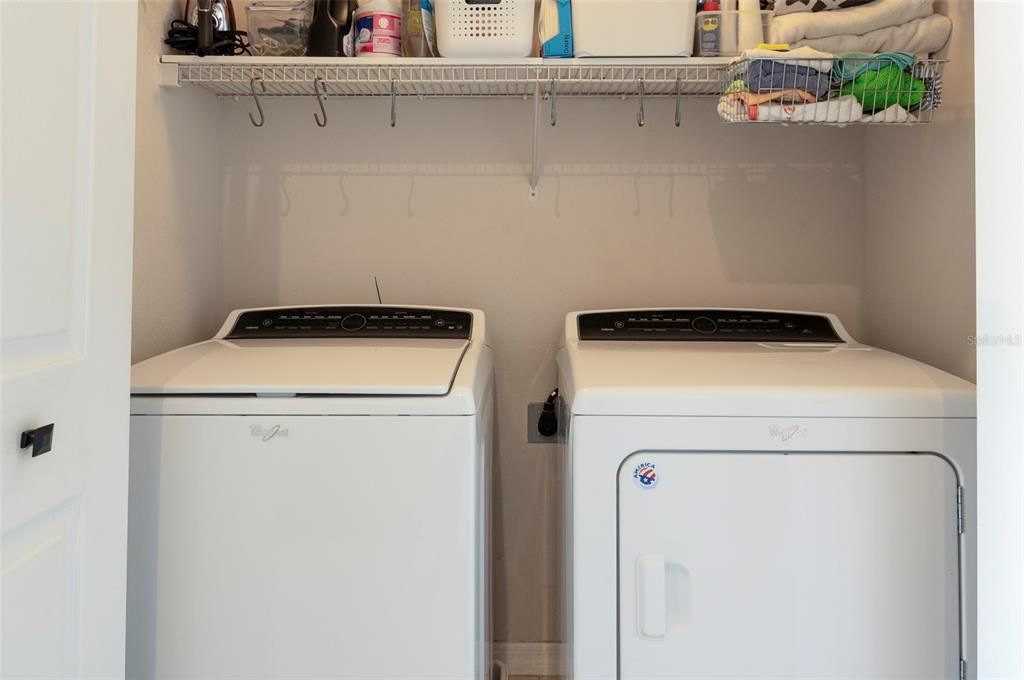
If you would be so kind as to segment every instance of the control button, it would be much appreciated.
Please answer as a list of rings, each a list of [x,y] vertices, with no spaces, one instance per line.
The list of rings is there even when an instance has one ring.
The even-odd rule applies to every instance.
[[[445,319],[441,318],[439,318],[434,320],[434,326],[438,328],[441,328],[445,327],[446,323]]]
[[[342,321],[342,327],[344,330],[351,331],[359,330],[366,326],[367,321],[366,317],[361,314],[349,314]]]
[[[718,327],[716,323],[713,319],[706,317],[696,317],[692,323],[693,329],[700,333],[709,334],[714,333]]]
[[[274,321],[270,318],[267,318],[262,321],[262,326],[265,327],[269,327],[273,325]]]
[[[786,329],[791,330],[795,328],[796,327],[795,323],[791,322],[787,322],[783,325]]]
[[[622,330],[621,329],[625,328],[625,323],[622,321],[617,321],[613,323],[614,327],[614,328],[618,329]]]

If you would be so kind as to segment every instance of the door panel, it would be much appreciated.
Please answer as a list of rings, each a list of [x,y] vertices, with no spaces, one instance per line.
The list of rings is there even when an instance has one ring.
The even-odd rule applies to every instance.
[[[259,416],[132,416],[128,675],[132,680],[196,678],[231,680],[242,678],[422,679],[483,677],[476,654],[483,622],[481,540],[486,514],[480,503],[484,462],[473,417]]]
[[[955,520],[956,479],[952,468],[941,458],[926,455],[758,454],[639,453],[626,460],[619,477],[620,674],[622,678],[815,678],[890,678],[932,680],[959,676],[959,543]],[[649,583],[660,583],[650,570],[661,563],[663,603],[651,603]],[[651,636],[649,630],[664,630],[664,636]]]
[[[2,373],[0,444],[2,487],[2,537],[0,671],[5,678],[123,677],[126,543],[128,402],[132,223],[133,217],[136,2],[0,1],[0,64],[3,86],[0,140],[2,233],[0,237],[0,361]],[[53,423],[52,450],[36,457],[20,446],[21,432]],[[61,49],[39,49],[40,36]]]

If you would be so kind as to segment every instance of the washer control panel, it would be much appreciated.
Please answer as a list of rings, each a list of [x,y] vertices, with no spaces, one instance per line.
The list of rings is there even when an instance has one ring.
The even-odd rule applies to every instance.
[[[353,337],[366,338],[443,338],[466,339],[471,338],[472,314],[464,311],[418,308],[346,306],[329,306],[280,309],[253,310],[242,313],[226,338],[230,339],[333,338]]]
[[[638,340],[671,341],[825,342],[832,343],[844,342],[836,332],[828,318],[820,315],[759,311],[682,309],[678,310],[648,310],[601,312],[583,314],[578,317],[578,332],[581,340],[600,340],[631,341]]]

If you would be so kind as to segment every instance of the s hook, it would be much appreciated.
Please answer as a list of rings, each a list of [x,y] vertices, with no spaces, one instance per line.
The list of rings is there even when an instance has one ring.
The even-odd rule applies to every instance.
[[[393,79],[390,84],[390,127],[395,128],[397,121],[397,114],[396,110],[397,102],[397,95],[395,82]]]
[[[674,120],[676,128],[681,127],[682,118],[681,97],[681,88],[680,79],[677,77],[675,85],[675,118]]]
[[[256,91],[256,83],[259,81],[261,93],[266,94],[265,84],[262,78],[257,76],[250,79],[250,88],[252,96],[259,114],[259,120],[257,121],[252,112],[249,112],[249,117],[251,122],[254,127],[262,127],[265,122],[265,116],[260,101],[259,96]]]
[[[550,125],[553,127],[557,125],[556,96],[556,87],[555,82],[553,79],[550,84],[549,92],[550,104]]]
[[[314,81],[314,89],[321,112],[320,114],[314,113],[314,119],[317,125],[322,128],[326,126],[327,122],[325,103],[327,91],[326,85],[320,77],[316,77]]]
[[[642,78],[639,81],[639,86],[638,90],[639,94],[639,109],[637,115],[637,122],[639,127],[645,127],[646,123],[645,118],[645,104],[644,100],[645,92],[644,82]]]

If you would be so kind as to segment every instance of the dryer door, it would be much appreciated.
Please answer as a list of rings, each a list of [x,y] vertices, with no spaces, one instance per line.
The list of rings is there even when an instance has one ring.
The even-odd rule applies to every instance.
[[[619,472],[619,653],[621,678],[782,679],[957,679],[960,655],[959,572],[959,533],[956,520],[957,479],[951,465],[937,456],[905,454],[634,453]]]

